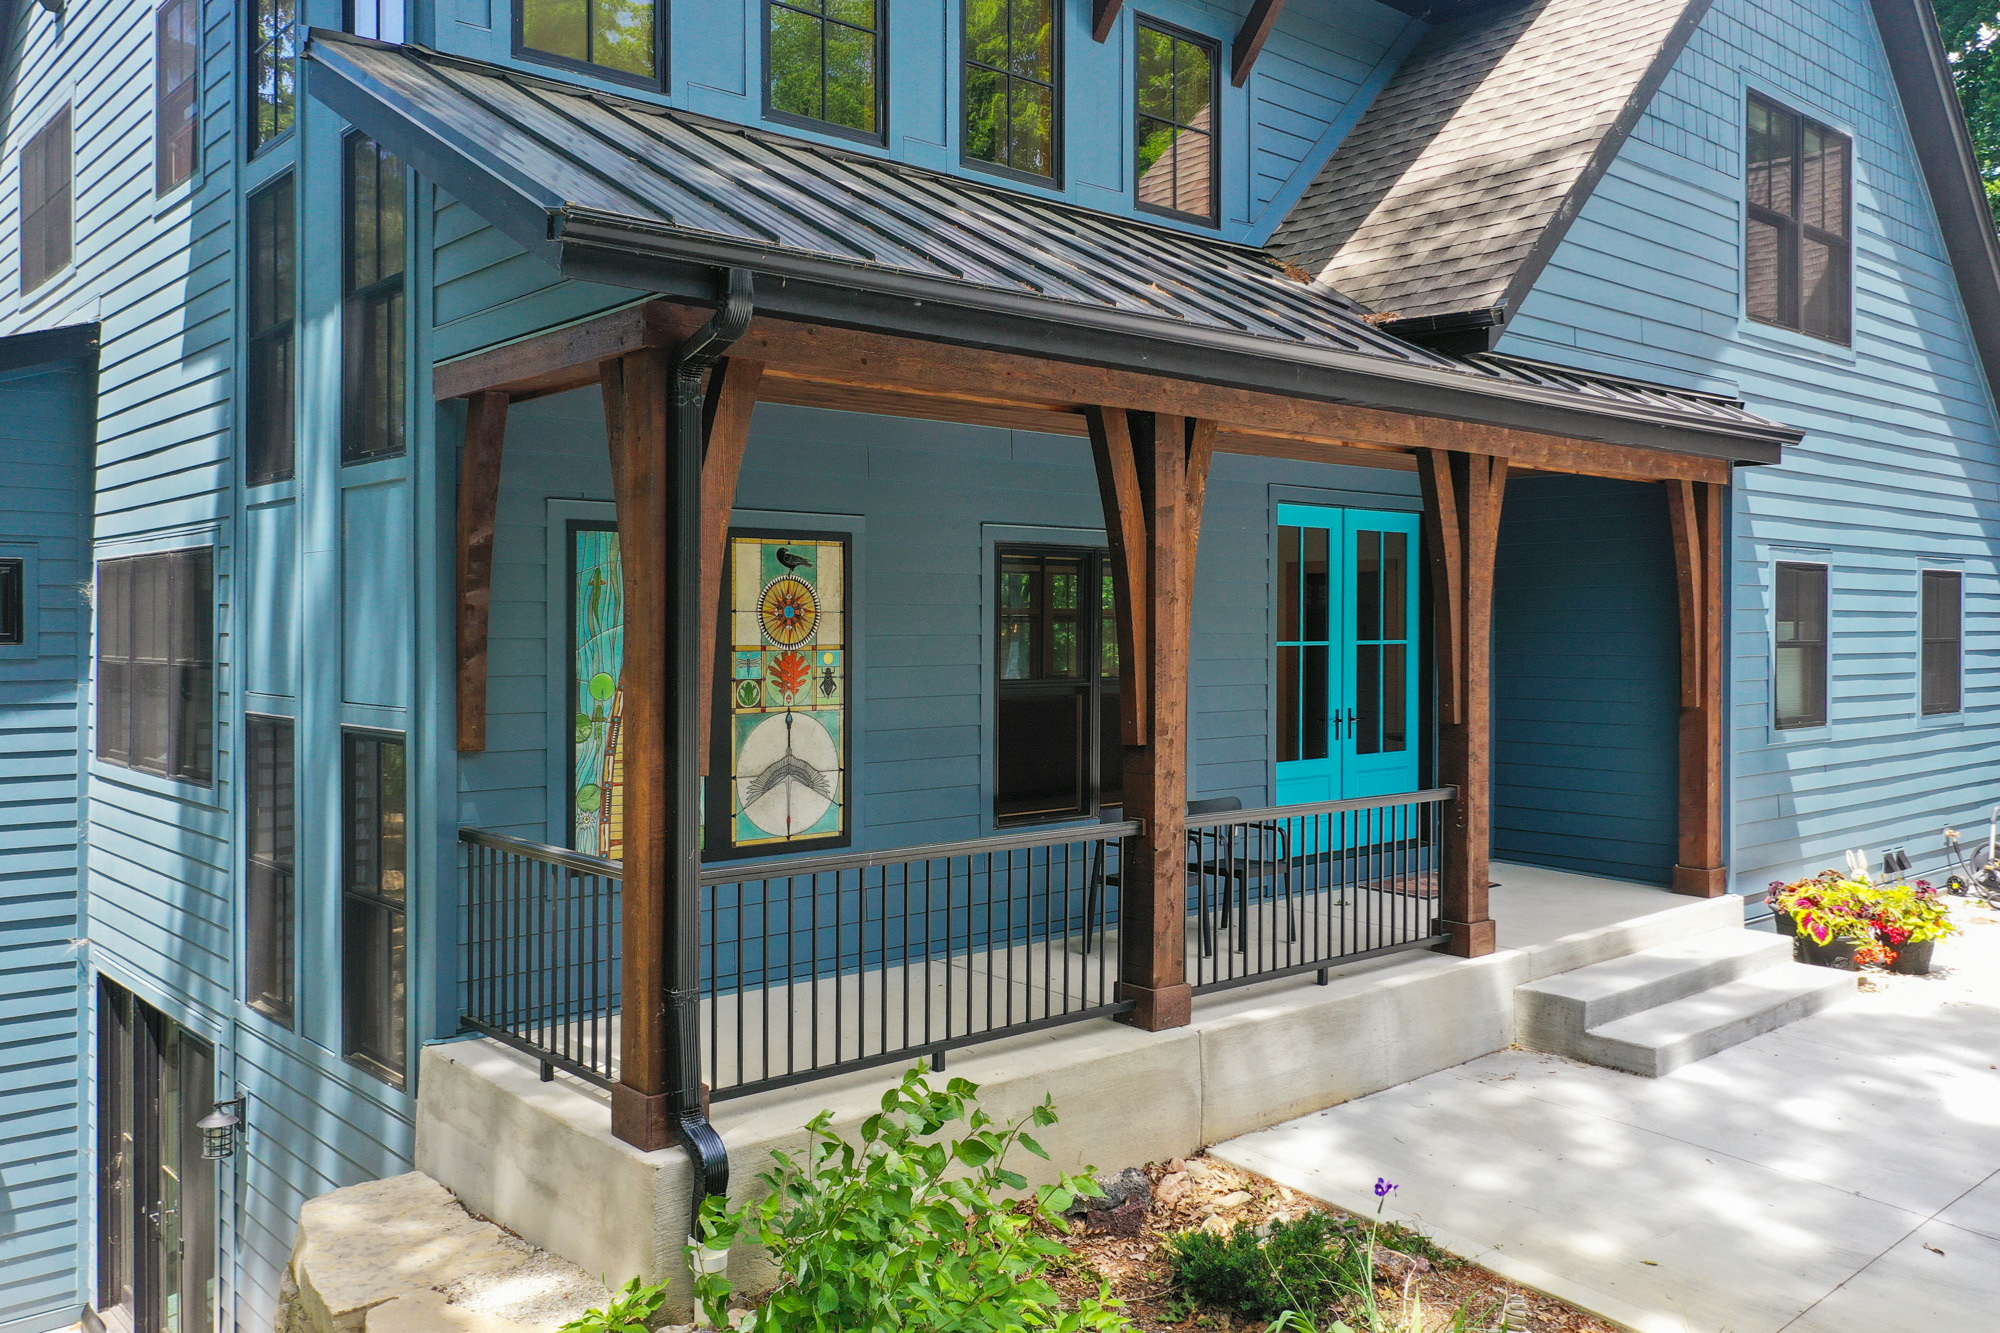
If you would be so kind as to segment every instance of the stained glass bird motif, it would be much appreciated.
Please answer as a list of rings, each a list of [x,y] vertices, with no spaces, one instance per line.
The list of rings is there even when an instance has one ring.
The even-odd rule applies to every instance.
[[[802,567],[809,567],[814,563],[808,558],[781,546],[775,553],[774,559],[788,571],[795,571]]]

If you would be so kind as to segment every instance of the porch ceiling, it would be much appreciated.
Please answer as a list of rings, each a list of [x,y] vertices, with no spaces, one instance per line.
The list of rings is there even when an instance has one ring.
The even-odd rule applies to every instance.
[[[1261,250],[1123,219],[425,51],[315,30],[307,52],[311,91],[562,273],[710,304],[718,266],[758,273],[760,324],[862,327],[886,336],[1291,399],[1482,427],[1731,462],[1774,463],[1800,433],[1752,415],[1728,399],[1577,375],[1524,374],[1499,358],[1452,359],[1400,341],[1370,325],[1365,310],[1328,286],[1300,281]],[[1214,419],[1260,436],[1410,447],[1412,441],[1330,432],[1325,423],[1278,431],[1219,412]],[[1072,385],[1041,394],[1008,394],[1001,406],[1064,411],[1086,402]]]

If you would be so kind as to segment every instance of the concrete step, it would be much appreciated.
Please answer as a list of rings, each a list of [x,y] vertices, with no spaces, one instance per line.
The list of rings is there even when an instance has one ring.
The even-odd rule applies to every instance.
[[[1657,1077],[1840,1002],[1856,993],[1858,979],[1855,973],[1786,962],[1765,970],[1592,1028],[1585,1033],[1573,1055],[1590,1062],[1644,1076]]]
[[[1792,953],[1789,939],[1739,928],[1712,930],[1522,985],[1516,989],[1517,1038],[1530,1049],[1575,1056],[1585,1034],[1604,1025],[1788,962]]]

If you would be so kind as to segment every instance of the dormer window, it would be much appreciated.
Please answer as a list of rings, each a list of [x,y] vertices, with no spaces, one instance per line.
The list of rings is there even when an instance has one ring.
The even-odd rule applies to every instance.
[[[882,139],[884,102],[882,47],[886,0],[767,0],[765,36],[767,74],[766,113],[771,119],[876,143]]]
[[[1057,72],[1058,23],[1055,0],[964,0],[964,157],[970,162],[991,166],[1045,183],[1057,174],[1057,124],[1060,112]]]
[[[662,83],[663,53],[656,0],[519,0],[515,41],[517,55],[527,59],[559,65],[617,80],[657,87]]]
[[[1187,32],[1142,18],[1137,24],[1136,203],[1141,210],[1213,224],[1217,221],[1216,114],[1219,45]]]

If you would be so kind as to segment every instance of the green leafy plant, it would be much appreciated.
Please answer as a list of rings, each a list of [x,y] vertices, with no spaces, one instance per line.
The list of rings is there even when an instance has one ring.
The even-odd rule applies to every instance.
[[[1266,1237],[1245,1226],[1223,1235],[1194,1229],[1169,1237],[1165,1245],[1169,1266],[1182,1297],[1198,1304],[1224,1308],[1260,1319],[1282,1318],[1288,1313],[1324,1311],[1359,1280],[1357,1237],[1366,1225],[1317,1211],[1297,1220],[1273,1222]]]
[[[1028,1181],[1004,1164],[1015,1147],[1048,1157],[1025,1129],[1056,1124],[1055,1106],[1047,1100],[1021,1121],[1001,1125],[976,1106],[977,1086],[958,1078],[935,1090],[920,1067],[909,1071],[849,1143],[831,1129],[832,1112],[824,1112],[806,1126],[811,1141],[802,1158],[774,1152],[775,1170],[760,1177],[771,1191],[763,1202],[737,1209],[711,1198],[702,1213],[704,1247],[722,1251],[746,1235],[770,1251],[782,1281],[747,1326],[762,1333],[994,1333],[1004,1330],[1047,1330],[1051,1333],[1129,1333],[1130,1326],[1106,1287],[1067,1312],[1050,1278],[1069,1258],[1066,1248],[1038,1229],[1038,1221],[1057,1230],[1077,1195],[1100,1193],[1088,1176],[1068,1176],[1022,1200]],[[725,1328],[731,1283],[695,1262],[697,1297],[710,1324]],[[961,1137],[942,1137],[950,1126],[963,1126]]]
[[[665,1298],[666,1284],[644,1285],[635,1276],[618,1290],[602,1309],[592,1309],[562,1326],[560,1333],[647,1333]]]

